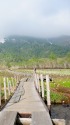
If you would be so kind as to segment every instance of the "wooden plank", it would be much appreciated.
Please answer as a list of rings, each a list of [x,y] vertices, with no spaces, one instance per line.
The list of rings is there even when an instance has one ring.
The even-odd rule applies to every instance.
[[[18,87],[17,89],[13,96],[11,100],[12,103],[16,103],[19,102],[21,94],[20,89]]]
[[[51,120],[48,112],[44,111],[45,112],[33,112],[32,115],[32,125],[52,125],[52,121]]]
[[[34,77],[33,76],[29,79],[28,79],[27,83],[25,79],[25,78],[21,80],[21,81],[17,89],[16,90],[16,91],[11,99],[7,105],[5,106],[4,111],[16,111],[20,113],[28,113],[32,114],[32,112],[37,112],[35,111],[39,112],[42,111],[46,111],[46,109],[43,103],[42,102],[41,98],[40,97],[35,88],[34,83]],[[17,96],[21,96],[18,102],[16,103],[15,104],[15,99]],[[48,110],[47,111],[48,113]]]
[[[19,102],[21,97],[24,93],[22,84],[20,84],[17,88],[17,89],[10,101],[10,102],[14,103],[18,103]]]
[[[17,112],[13,112],[9,111],[11,112],[6,111],[8,112],[3,111],[1,112],[0,113],[0,125],[15,125],[16,120],[17,116]]]

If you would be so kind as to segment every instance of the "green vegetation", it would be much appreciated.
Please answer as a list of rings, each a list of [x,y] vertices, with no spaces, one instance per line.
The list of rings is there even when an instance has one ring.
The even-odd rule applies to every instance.
[[[70,77],[69,79],[65,78],[62,79],[61,76],[59,80],[59,77],[56,78],[58,79],[54,78],[56,80],[52,83],[51,81],[51,87],[54,88],[58,85],[62,87],[66,87],[70,88]]]
[[[11,90],[12,88],[11,93],[12,94],[13,93],[13,89],[14,89],[16,85],[16,82],[13,76],[14,75],[10,73],[6,71],[7,72],[3,71],[1,72],[0,73],[0,81],[1,93],[1,98],[3,101],[4,97],[4,77],[6,81],[6,84],[7,90],[6,88],[7,94],[8,99],[9,98],[8,91],[8,84],[9,83],[7,82],[9,81],[12,87]],[[14,82],[14,88],[13,88],[13,84]],[[8,79],[9,80],[7,81],[7,80],[8,77]]]
[[[69,94],[70,96],[70,90],[69,92],[70,86],[70,74],[69,76],[63,75],[65,76],[55,75],[51,75],[52,79],[53,79],[51,83],[50,81],[51,95],[51,101],[54,102],[58,103],[62,103],[62,101],[65,101],[65,103],[69,103],[70,98]]]
[[[54,103],[62,103],[62,101],[64,101],[68,99],[68,98],[61,93],[62,94],[59,93],[51,92],[51,102]]]
[[[69,97],[70,91],[69,92],[70,86],[70,80],[69,78],[67,82],[65,77],[65,79],[60,81],[58,77],[57,78],[58,81],[55,80],[55,78],[54,78],[54,82],[52,81],[51,83],[50,81],[50,86],[51,92],[50,90],[51,102],[54,103],[62,103],[62,101],[65,101],[65,103],[69,103],[70,99],[70,95]],[[44,83],[45,87],[45,100],[47,98],[46,95],[46,83]],[[56,82],[55,83],[55,81],[56,81]]]
[[[40,69],[42,70],[37,69],[37,73],[41,74],[41,73],[45,75],[47,74],[51,75],[55,75],[64,76],[70,75],[70,69]]]
[[[32,68],[30,67],[35,68],[33,67],[42,68],[70,68],[70,46],[68,45],[70,44],[70,42],[70,41],[66,42],[67,43],[69,43],[62,46],[63,40],[65,44],[65,41],[66,39],[65,40],[61,38],[62,39],[56,38],[58,39],[42,39],[29,37],[19,36],[12,36],[5,38],[5,40],[6,42],[2,44],[1,42],[0,45],[0,64],[1,66],[5,65],[6,66],[9,68],[12,66],[21,66],[25,68]],[[60,43],[59,40],[61,41],[62,40],[61,44],[57,44]]]
[[[53,103],[63,103],[64,100],[64,104],[65,103],[69,104],[70,102],[70,69],[44,69],[42,70],[37,70],[38,75],[39,74],[43,74],[44,78],[45,76],[45,75],[49,74],[49,75],[52,80],[51,82],[50,80],[50,87],[51,101]],[[45,96],[45,100],[47,98],[46,95],[46,82],[44,82],[44,84],[45,92],[44,90]]]

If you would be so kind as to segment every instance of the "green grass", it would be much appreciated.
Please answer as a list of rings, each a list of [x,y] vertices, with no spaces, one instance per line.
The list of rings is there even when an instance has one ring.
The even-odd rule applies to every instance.
[[[46,74],[53,75],[57,75],[63,76],[67,75],[65,76],[70,75],[70,69],[37,69],[36,73],[37,72],[39,74],[48,75]],[[14,70],[14,71],[26,73],[34,73],[34,69],[18,69]]]
[[[54,83],[52,82],[50,83],[50,87],[51,89],[53,88],[55,89],[59,87],[70,88],[70,79],[66,79],[66,78],[64,78],[62,79],[62,76],[61,79],[57,78],[57,80],[55,80],[55,77],[54,80],[55,82]],[[55,100],[58,103],[58,102],[61,102],[62,100],[66,100],[68,97],[66,97],[65,93],[61,93],[60,91],[59,93],[53,92],[51,91],[51,100],[52,100],[52,103]],[[55,84],[54,84],[55,83]]]
[[[52,74],[50,76],[52,78],[52,82],[50,82],[50,95],[51,95],[51,102],[61,103],[64,100],[67,102],[68,101],[68,96],[66,95],[66,91],[64,91],[62,89],[65,88],[67,90],[68,89],[69,90],[70,89],[70,75],[67,76],[66,75],[63,76],[62,75],[58,75],[57,74],[55,75],[54,74],[52,75]],[[45,92],[44,93],[45,93],[45,98],[46,98],[46,82],[44,82]],[[60,91],[56,91],[60,89]],[[68,91],[67,94],[68,94]],[[61,89],[60,88],[61,88]],[[69,94],[70,94],[70,93]]]
[[[34,73],[34,70],[30,69],[17,69],[13,71],[19,72],[32,74]]]
[[[37,70],[37,73],[41,74],[41,73],[45,75],[47,74],[52,75],[61,75],[59,76],[63,75],[61,76],[66,75],[70,75],[70,69],[40,69],[42,70]]]
[[[66,97],[61,93],[56,93],[51,91],[51,96],[50,94],[51,100],[51,102],[62,103],[62,101],[67,99],[67,97]]]
[[[53,82],[50,82],[51,87],[56,87],[58,85],[62,87],[65,87],[70,88],[70,76],[62,76],[64,77],[60,76],[54,76],[56,75],[52,76],[51,76],[53,80]]]
[[[68,99],[64,94],[60,93],[58,93],[51,91],[50,96],[52,104],[53,103],[62,103],[63,100],[68,100]],[[46,92],[47,94],[46,88],[44,92],[45,96],[45,99],[47,99],[47,95]]]
[[[60,86],[70,88],[70,80],[66,80],[64,81],[58,81]]]

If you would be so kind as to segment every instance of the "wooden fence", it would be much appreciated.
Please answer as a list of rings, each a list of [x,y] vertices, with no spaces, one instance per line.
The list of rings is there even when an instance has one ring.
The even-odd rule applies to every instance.
[[[50,80],[49,75],[43,76],[41,73],[40,75],[35,73],[34,76],[35,79],[34,80],[35,86],[37,90],[42,97],[43,101],[45,97],[45,88],[46,90],[46,95],[47,105],[50,112],[51,105],[50,92]],[[44,87],[44,80],[46,84]],[[45,87],[46,85],[46,89]]]
[[[2,80],[3,78],[2,82],[4,83],[0,83],[0,108],[2,104],[2,92],[4,96],[3,97],[3,98],[5,101],[6,102],[14,92],[18,84],[16,83],[19,83],[20,79],[20,77],[18,76],[14,76],[16,77],[9,77],[11,78],[7,77],[3,77]]]

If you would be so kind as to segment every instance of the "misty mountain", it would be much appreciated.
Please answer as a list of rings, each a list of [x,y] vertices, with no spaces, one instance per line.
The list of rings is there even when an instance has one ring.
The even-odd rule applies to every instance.
[[[66,47],[70,46],[70,36],[65,36],[67,35],[63,36],[53,38],[49,38],[48,41],[49,41],[53,44],[61,46],[68,46]]]
[[[69,47],[70,41],[69,39],[70,37],[63,37],[48,39],[28,37],[22,36],[10,36],[6,38],[5,37],[5,41],[4,43],[0,43],[0,62],[19,62],[17,63],[24,61],[24,60],[28,60],[32,58],[49,58],[50,54],[52,53],[56,55],[56,57],[64,57],[69,51],[70,53],[70,45]],[[67,44],[66,42],[67,40]]]

